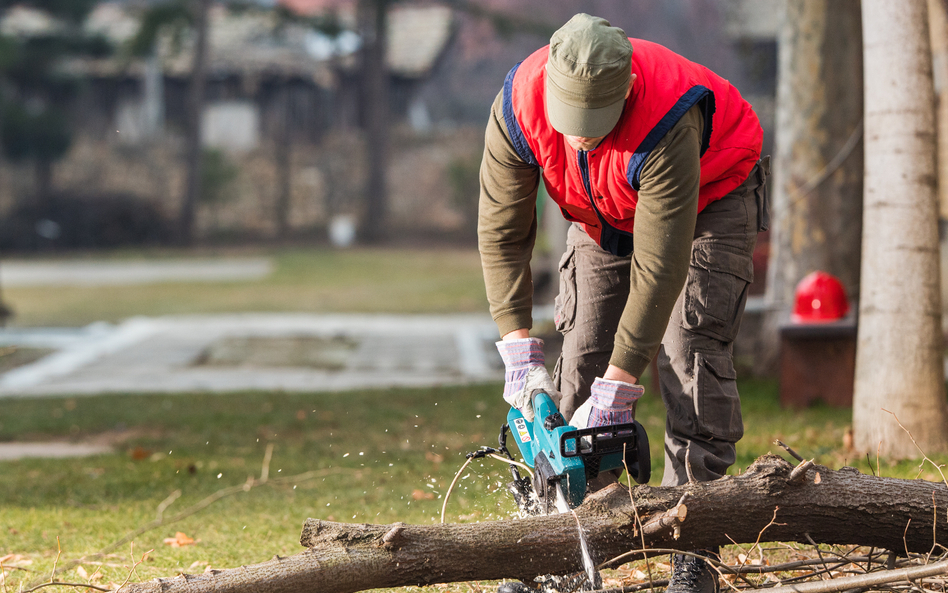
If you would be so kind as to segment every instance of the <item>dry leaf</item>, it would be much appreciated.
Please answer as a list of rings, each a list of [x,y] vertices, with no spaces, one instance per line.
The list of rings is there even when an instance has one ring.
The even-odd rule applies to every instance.
[[[136,461],[141,461],[147,459],[151,457],[152,451],[144,448],[140,446],[137,446],[131,450],[130,453],[131,458]]]
[[[193,544],[197,541],[182,532],[176,532],[175,536],[171,538],[165,538],[163,541],[164,543],[173,547],[180,547]]]
[[[435,498],[435,494],[429,491],[424,491],[419,489],[415,489],[412,493],[412,498],[415,500],[430,500]]]
[[[88,580],[89,576],[89,575],[85,569],[80,565],[76,567],[76,572],[80,578],[85,579],[83,580]]]
[[[307,416],[307,412],[303,409],[299,409],[296,413],[296,419],[300,421],[301,421],[305,420]]]
[[[33,561],[25,556],[18,554],[8,554],[0,558],[0,563],[4,564],[5,567],[14,567],[21,568],[30,565]]]
[[[428,451],[425,456],[427,460],[436,463],[440,463],[444,461],[443,455],[438,454]]]
[[[821,483],[821,476],[819,472],[817,472],[815,476],[814,483],[814,484],[818,484]]]

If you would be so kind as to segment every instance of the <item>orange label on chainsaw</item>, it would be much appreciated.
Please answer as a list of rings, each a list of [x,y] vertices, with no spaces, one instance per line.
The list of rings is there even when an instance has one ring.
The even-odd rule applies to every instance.
[[[524,443],[529,442],[532,440],[529,433],[525,420],[521,418],[517,418],[515,421],[515,427],[517,431],[519,440]]]

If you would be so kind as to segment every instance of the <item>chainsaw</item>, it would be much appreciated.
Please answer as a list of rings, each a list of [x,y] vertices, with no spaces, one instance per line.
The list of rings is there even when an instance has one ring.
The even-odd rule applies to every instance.
[[[554,512],[566,512],[579,506],[587,495],[587,485],[602,473],[625,469],[638,484],[649,482],[651,471],[650,451],[646,431],[639,421],[581,429],[568,425],[547,393],[538,392],[533,395],[535,418],[530,423],[516,407],[511,408],[500,434],[500,450],[513,459],[506,447],[506,434],[509,429],[527,466],[533,468],[532,479],[521,477],[516,465],[511,464],[514,481],[508,486],[521,510],[529,514],[550,514]]]

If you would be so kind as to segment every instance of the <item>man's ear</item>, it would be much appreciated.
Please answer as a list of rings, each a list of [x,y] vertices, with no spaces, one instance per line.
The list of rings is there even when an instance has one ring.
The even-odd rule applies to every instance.
[[[626,93],[625,96],[626,100],[628,98],[631,92],[632,87],[637,77],[638,76],[634,73],[633,72],[630,76],[629,85]]]

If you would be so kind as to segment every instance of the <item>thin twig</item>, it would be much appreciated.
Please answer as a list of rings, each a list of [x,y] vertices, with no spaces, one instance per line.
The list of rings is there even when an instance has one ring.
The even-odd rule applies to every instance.
[[[31,588],[20,591],[19,593],[30,593],[43,588],[51,586],[63,586],[81,588],[91,588],[100,591],[109,592],[113,589],[90,584],[80,583],[58,582],[49,582],[40,584]]]
[[[644,528],[634,498],[630,472],[626,460],[626,448],[627,444],[623,442],[623,464],[626,473],[629,493],[635,519],[635,525],[639,532],[642,543],[642,548],[645,549],[646,547]],[[654,581],[651,568],[650,559],[645,557],[648,580],[649,578],[650,590],[654,590]],[[688,494],[686,492],[682,498]]]
[[[156,517],[156,521],[160,522],[162,519],[164,511],[183,494],[180,489],[176,489],[164,500],[158,505],[157,510]]]
[[[906,524],[906,526],[903,532],[903,544],[906,551],[907,554],[908,552],[907,537],[907,532],[911,522],[911,518],[909,518]]]
[[[132,557],[133,565],[129,571],[124,582],[116,589],[116,593],[117,593],[127,584],[131,577],[132,573],[137,574],[136,567],[143,562],[144,562],[147,557],[153,550],[149,550],[142,555],[141,559],[136,563],[133,555]],[[132,541],[132,547],[134,545]],[[138,579],[141,579],[140,575]]]
[[[690,460],[691,447],[691,443],[689,443],[686,449],[686,453],[685,466],[686,472],[688,479],[688,484],[693,484],[697,482],[693,474],[692,468]]]
[[[764,533],[770,526],[775,525],[784,525],[782,524],[777,524],[776,519],[777,513],[779,509],[779,506],[775,506],[772,517],[771,521],[761,529],[758,534],[757,539],[751,549],[759,549],[761,556],[763,553],[759,546],[760,541]]]
[[[61,549],[60,539],[57,535],[57,546],[58,550],[56,558],[55,558],[50,577],[50,582],[51,584],[54,580],[56,572],[56,567],[60,558],[62,550]]]
[[[799,462],[803,462],[805,459],[795,451],[787,445],[778,439],[773,442],[773,443],[781,447],[797,460]]]
[[[927,564],[930,560],[931,554],[933,554],[937,545],[937,505],[935,497],[935,493],[933,490],[932,494],[933,512],[933,524],[932,528],[933,534],[933,544],[930,550],[926,559]]]
[[[751,588],[755,588],[755,585],[746,578],[741,571],[738,571],[734,573]],[[746,550],[732,538],[726,534],[724,535],[735,545],[739,547],[746,556]],[[727,584],[736,591],[737,587],[730,583]],[[743,562],[739,568],[743,568],[744,564]]]
[[[829,572],[829,569],[823,556],[822,552],[819,547],[817,543],[813,540],[808,532],[804,534],[807,539],[813,546],[819,557],[823,565],[826,572]]]
[[[948,573],[948,561],[943,561],[938,563],[888,571],[879,571],[851,577],[844,577],[823,581],[819,581],[796,584],[789,586],[779,586],[768,590],[768,593],[830,593],[862,588],[867,588],[898,581],[918,579]]]
[[[883,411],[891,414],[898,424],[906,433],[922,455],[923,459],[919,467],[921,468],[925,461],[927,461],[932,464],[939,473],[941,475],[943,483],[948,487],[948,480],[942,471],[941,466],[932,461],[921,448],[912,434],[899,420],[896,414],[882,407]],[[948,519],[948,509],[946,509],[946,519]]]

